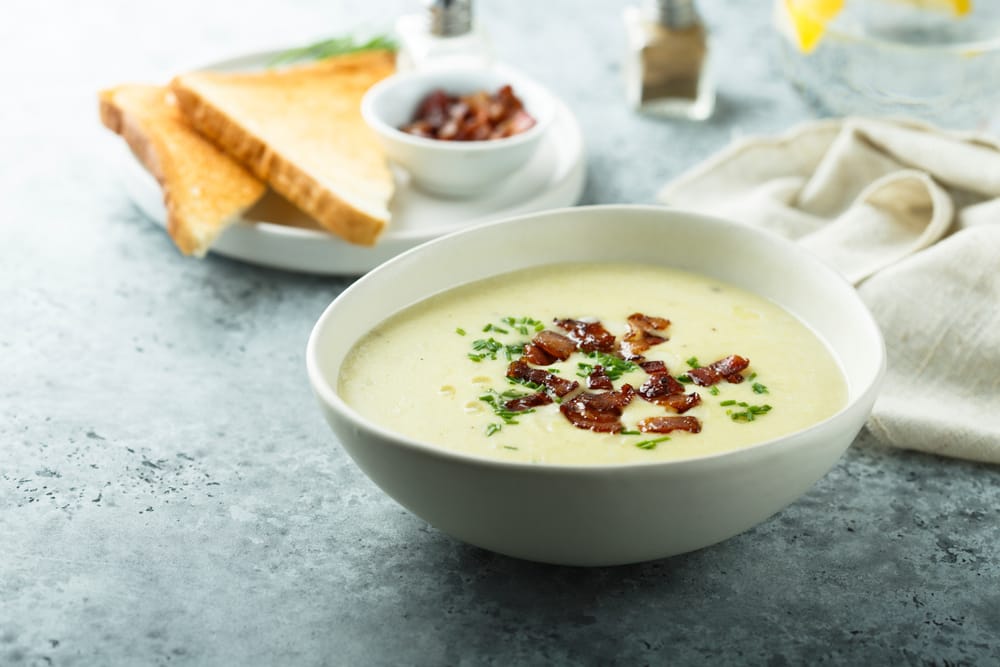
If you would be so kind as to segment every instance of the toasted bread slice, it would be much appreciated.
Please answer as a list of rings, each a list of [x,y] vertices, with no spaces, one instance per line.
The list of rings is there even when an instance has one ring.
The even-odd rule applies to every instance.
[[[394,55],[388,51],[374,51],[334,57],[286,69],[244,73],[197,72],[178,76],[171,85],[183,112],[192,125],[331,232],[354,244],[373,245],[389,221],[388,205],[394,190],[393,178],[376,138],[361,118],[360,100],[369,87],[394,71]]]
[[[99,92],[101,121],[110,129],[123,137],[141,162],[161,185],[167,212],[167,231],[182,253],[203,256],[221,232],[264,194],[266,186],[243,167],[193,130],[183,117],[169,88],[149,85],[125,85]]]

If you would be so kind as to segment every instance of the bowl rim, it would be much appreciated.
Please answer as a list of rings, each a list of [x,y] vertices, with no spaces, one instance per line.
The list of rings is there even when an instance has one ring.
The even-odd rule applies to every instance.
[[[553,209],[480,224],[453,232],[419,245],[385,262],[354,282],[328,305],[313,326],[306,347],[306,370],[314,394],[320,402],[358,430],[372,432],[385,441],[438,459],[468,465],[520,471],[598,474],[609,471],[643,470],[714,465],[724,459],[753,457],[803,438],[806,434],[829,429],[857,406],[875,398],[883,382],[887,366],[886,345],[879,326],[851,283],[822,259],[794,242],[773,232],[724,219],[683,209],[663,206],[635,204],[604,204]],[[451,238],[525,219],[570,214],[581,210],[616,212],[627,210],[677,214],[762,236],[786,250],[807,256],[828,279],[853,292],[860,305],[863,317],[857,326],[865,329],[877,342],[878,366],[867,385],[860,388],[856,396],[827,418],[801,429],[750,445],[690,458],[660,461],[595,464],[539,463],[506,460],[452,450],[393,431],[364,417],[346,403],[321,371],[319,365],[319,339],[332,317],[334,309],[341,299],[366,288],[369,283],[380,279],[379,274],[385,267],[409,261],[409,257],[435,245],[449,243]]]
[[[552,122],[556,114],[556,101],[553,93],[540,83],[522,72],[502,63],[496,63],[488,66],[475,66],[465,65],[449,67],[440,67],[424,71],[397,72],[378,82],[366,91],[361,100],[361,114],[366,123],[373,131],[389,139],[423,149],[462,153],[493,151],[539,140]],[[543,101],[541,110],[529,109],[536,122],[534,126],[523,132],[499,139],[472,141],[449,141],[422,137],[404,132],[386,121],[375,112],[376,100],[395,87],[414,81],[428,82],[428,91],[435,89],[434,79],[457,73],[498,74],[505,78],[517,94],[518,87],[533,89],[534,97]]]

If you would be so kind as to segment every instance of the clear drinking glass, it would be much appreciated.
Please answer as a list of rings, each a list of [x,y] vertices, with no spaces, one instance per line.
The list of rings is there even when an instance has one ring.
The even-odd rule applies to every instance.
[[[841,11],[826,24],[812,52],[804,53],[788,7],[796,0],[774,0],[775,22],[780,35],[780,57],[788,75],[823,111],[836,115],[858,114],[917,118],[946,127],[1000,132],[1000,0],[974,0],[970,12],[960,16],[946,7],[932,9],[915,0],[845,0]]]

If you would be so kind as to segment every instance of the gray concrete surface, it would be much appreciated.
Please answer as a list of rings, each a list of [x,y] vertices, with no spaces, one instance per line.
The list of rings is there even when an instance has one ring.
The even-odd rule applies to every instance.
[[[324,426],[307,386],[302,355],[310,326],[349,279],[311,277],[262,269],[215,257],[200,261],[180,257],[160,228],[139,214],[122,191],[110,157],[120,146],[96,121],[95,90],[126,80],[158,80],[187,67],[239,53],[334,34],[361,20],[377,26],[410,4],[402,2],[167,2],[35,3],[13,0],[0,20],[0,148],[0,665],[35,665],[840,664],[986,665],[1000,663],[1000,476],[997,468],[880,449],[863,435],[831,473],[799,501],[762,525],[718,546],[670,560],[610,569],[568,569],[515,561],[455,542],[395,505],[357,470]],[[784,80],[773,58],[768,2],[703,1],[716,40],[721,99],[716,117],[705,125],[660,123],[631,115],[620,98],[621,2],[482,2],[483,17],[502,56],[538,76],[573,106],[585,130],[590,157],[585,203],[651,202],[658,185],[740,135],[776,131],[814,115]]]

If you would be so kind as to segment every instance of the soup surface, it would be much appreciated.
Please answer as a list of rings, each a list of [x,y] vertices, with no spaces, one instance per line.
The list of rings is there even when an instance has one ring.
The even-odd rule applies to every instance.
[[[352,348],[342,366],[337,389],[344,400],[368,420],[423,442],[469,454],[514,461],[582,465],[648,462],[698,457],[743,447],[805,428],[836,413],[845,404],[847,392],[843,374],[825,344],[795,317],[771,302],[742,289],[703,276],[657,266],[610,264],[559,264],[502,275],[443,292],[399,312],[372,330]],[[526,354],[525,343],[537,342]]]

